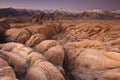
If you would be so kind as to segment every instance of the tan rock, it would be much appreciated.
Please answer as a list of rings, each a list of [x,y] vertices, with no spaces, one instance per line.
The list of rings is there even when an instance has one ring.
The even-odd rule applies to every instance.
[[[44,37],[48,37],[49,32],[49,28],[46,28],[48,27],[41,25],[43,26],[39,25],[34,25],[36,26],[31,26],[24,28],[31,32],[31,34],[34,34],[32,35],[37,34],[42,34],[46,36]]]
[[[45,36],[42,34],[36,34],[32,35],[29,39],[30,40],[26,40],[28,41],[25,43],[26,46],[33,47],[37,45],[39,43],[45,39]]]
[[[61,74],[57,68],[56,68],[50,63],[46,61],[36,61],[27,71],[27,73],[25,79],[26,80],[64,80],[64,78],[62,74]]]
[[[54,46],[48,49],[44,54],[44,55],[48,60],[49,61],[55,65],[63,66],[64,56],[64,51],[62,47],[58,45],[56,46]]]
[[[35,45],[35,50],[41,53],[43,53],[49,49],[49,48],[57,45],[57,42],[54,40],[45,40],[43,41],[36,46]]]
[[[13,43],[13,41],[17,42],[24,43],[28,40],[31,35],[30,32],[22,28],[18,29],[20,28],[12,28],[10,29],[5,32],[7,42],[8,41],[12,41]]]
[[[96,46],[102,46],[103,45],[100,41],[94,40],[82,40],[84,41],[76,42],[70,42],[66,44],[67,46],[71,45],[69,46],[82,47],[96,47],[94,46],[98,47]]]
[[[0,58],[0,80],[18,80],[16,77],[16,76],[12,68],[8,65],[6,61]]]
[[[118,80],[120,79],[119,75],[120,75],[119,69],[120,71],[120,65],[119,60],[120,62],[119,56],[120,58],[120,53],[113,52],[109,52],[102,50],[86,48],[87,49],[82,48],[78,48],[70,46],[68,47],[69,46],[65,47],[66,58],[65,59],[65,68],[67,69],[65,69],[67,73],[65,74],[70,74],[67,76],[71,76],[72,79],[79,80],[97,80],[95,79],[102,80],[114,80],[114,79]]]
[[[30,26],[23,28],[12,28],[6,31],[5,33],[6,39],[4,40],[12,42],[15,41],[13,42],[25,43],[30,37],[30,39],[35,37],[35,33],[36,34],[40,34],[44,35],[45,38],[49,38],[49,36],[53,35],[60,32],[61,30],[60,24],[51,23],[48,25],[38,25]],[[38,42],[36,41],[35,41],[36,43]],[[34,36],[30,36],[33,35],[34,35]],[[28,41],[27,43],[29,43]]]
[[[113,40],[108,43],[108,44],[115,45],[120,45],[120,38]]]
[[[45,40],[40,43],[35,47],[35,51],[42,53],[47,59],[49,61],[55,65],[63,66],[64,56],[64,51],[63,47],[58,44],[57,41],[53,40]]]
[[[37,52],[35,52],[30,48],[26,47],[22,44],[13,42],[10,43],[4,44],[2,45],[0,50],[1,56],[1,57],[5,57],[3,58],[10,64],[8,65],[12,65],[12,67],[15,71],[18,76],[19,74],[20,79],[23,78],[21,79],[30,80],[64,80],[64,78],[61,72],[63,70],[56,69],[58,68],[46,60],[46,58],[44,56]]]

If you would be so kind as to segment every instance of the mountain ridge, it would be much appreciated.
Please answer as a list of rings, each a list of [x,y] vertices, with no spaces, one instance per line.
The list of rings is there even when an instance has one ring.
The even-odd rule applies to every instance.
[[[120,19],[120,10],[113,11],[103,10],[98,9],[90,10],[83,10],[75,11],[62,9],[54,10],[41,10],[27,9],[17,9],[13,8],[9,7],[11,8],[0,8],[0,17],[30,17],[36,15],[40,15],[38,14],[44,13],[48,14],[50,13],[54,15],[54,16],[58,16],[70,18],[78,18],[93,19]]]

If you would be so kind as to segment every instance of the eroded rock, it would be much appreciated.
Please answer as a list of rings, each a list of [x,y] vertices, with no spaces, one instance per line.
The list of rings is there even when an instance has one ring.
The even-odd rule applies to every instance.
[[[65,63],[64,67],[67,73],[66,73],[68,78],[76,80],[98,80],[96,79],[101,80],[114,80],[114,79],[118,80],[120,79],[119,75],[120,75],[119,69],[120,71],[120,65],[119,60],[120,62],[119,56],[120,58],[120,53],[107,51],[103,49],[103,50],[92,48],[82,48],[85,46],[81,47],[76,47],[72,45],[67,46],[66,44],[65,49],[65,55],[66,55],[65,59]]]
[[[43,41],[34,48],[35,50],[36,51],[42,53],[47,59],[47,60],[51,62],[55,65],[63,66],[64,55],[64,51],[63,47],[59,45],[57,41],[53,40],[45,40]]]
[[[18,80],[16,77],[16,76],[13,70],[8,64],[6,61],[1,58],[0,59],[0,80]]]
[[[44,54],[44,55],[48,60],[49,61],[54,64],[57,65],[63,66],[64,55],[64,51],[62,47],[58,45],[53,47],[52,47],[47,50]]]
[[[64,78],[62,74],[54,65],[47,61],[45,57],[39,53],[35,52],[30,48],[25,47],[23,44],[11,42],[12,43],[9,43],[1,45],[1,49],[0,50],[1,56],[5,58],[5,59],[9,64],[15,71],[19,77],[21,80],[21,78],[26,80],[30,79],[28,80],[64,80]]]
[[[35,46],[35,50],[41,53],[43,53],[49,49],[49,48],[57,45],[57,41],[53,40],[45,40],[43,41],[37,45]]]
[[[5,32],[6,40],[7,41],[11,41],[14,42],[12,41],[17,42],[24,43],[28,40],[31,35],[30,32],[22,28],[18,29],[20,28],[12,28],[10,29]]]
[[[3,34],[6,30],[10,28],[10,27],[11,26],[6,23],[0,22],[0,33]]]
[[[32,35],[29,39],[30,40],[26,40],[28,41],[24,44],[27,46],[31,47],[31,48],[36,46],[38,44],[45,39],[45,36],[42,34],[36,34]]]
[[[69,46],[82,47],[95,47],[102,46],[104,44],[102,42],[95,40],[86,40],[88,39],[78,42],[71,42],[64,44],[68,46],[71,45]]]

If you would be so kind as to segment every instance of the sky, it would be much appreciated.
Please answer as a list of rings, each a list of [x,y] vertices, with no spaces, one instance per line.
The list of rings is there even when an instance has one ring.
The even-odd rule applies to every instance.
[[[70,10],[90,10],[95,9],[110,10],[115,10],[120,9],[120,0],[0,0],[0,8],[6,8],[11,7],[16,8],[20,8],[24,9],[22,8],[29,9],[39,9],[41,10],[50,9],[54,10],[62,8]]]

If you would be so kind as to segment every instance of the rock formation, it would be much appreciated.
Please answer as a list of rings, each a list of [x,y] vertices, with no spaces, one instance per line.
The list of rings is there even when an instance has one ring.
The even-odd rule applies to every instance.
[[[5,38],[4,32],[8,30],[10,27],[11,26],[6,23],[2,22],[0,22],[0,43],[4,42],[4,38]]]
[[[26,42],[26,45],[31,47],[36,44],[35,42],[37,40],[33,39],[36,40],[32,42],[34,43],[30,44],[32,45],[28,44],[33,41],[30,41],[35,37],[38,36],[39,36],[39,38],[40,40],[36,43],[38,43],[43,40],[50,37],[51,36],[62,31],[62,28],[60,24],[59,23],[55,24],[56,23],[51,23],[47,25],[32,26],[23,28],[12,28],[7,30],[4,35],[6,36],[5,41],[8,42],[14,42],[12,41],[16,42],[23,43],[25,44]],[[36,38],[38,41],[38,37]]]
[[[67,44],[64,46],[65,48],[66,57],[65,58],[64,69],[66,70],[66,74],[70,80],[115,80],[113,79],[118,80],[120,79],[119,75],[120,75],[119,69],[120,71],[120,65],[119,61],[120,53],[109,51],[104,50],[106,49],[101,48],[101,49],[96,47],[98,46],[96,42],[96,41],[91,41],[90,40],[89,46],[87,42],[85,45],[83,41],[84,46],[83,44],[82,46],[82,42],[78,42],[74,43],[74,41],[71,45],[71,42],[69,45]],[[86,45],[88,46],[86,48],[82,48]],[[74,45],[78,45],[77,44],[81,46],[76,46]],[[91,46],[92,43],[93,46]],[[94,46],[93,43],[93,42],[94,42]],[[103,45],[98,45],[101,46]]]
[[[35,52],[30,48],[25,47],[23,44],[11,42],[11,43],[2,44],[0,47],[1,48],[0,51],[1,56],[4,57],[4,58],[14,70],[16,72],[17,76],[19,79],[30,80],[64,80],[64,78],[61,72],[52,64],[46,60],[46,58],[39,53]],[[13,76],[13,79],[15,80],[14,77],[14,75],[13,75],[11,71],[10,74],[12,74]]]
[[[0,80],[120,80],[120,58],[119,60],[120,54],[120,21],[118,20],[88,20],[78,19],[80,16],[76,14],[72,15],[72,13],[67,12],[63,10],[59,11],[55,10],[57,11],[52,12],[56,14],[54,14],[47,12],[40,15],[35,16],[33,19],[33,23],[27,23],[23,21],[30,20],[26,22],[30,22],[32,17],[26,19],[20,18],[23,22],[19,23],[15,23],[20,20],[15,17],[15,19],[12,18],[9,19],[5,18],[9,24],[5,23],[0,23]],[[105,15],[110,12],[96,10],[92,11],[91,10],[87,12],[81,12],[82,16],[93,18],[98,14],[99,17],[103,17],[105,13]],[[112,14],[112,13],[105,17],[109,18]],[[77,19],[72,18],[77,16]],[[11,19],[14,21],[10,22],[9,22]],[[69,19],[66,18],[69,17]],[[48,13],[49,15],[46,14]],[[94,16],[89,16],[92,15]]]
[[[15,73],[12,68],[8,65],[6,61],[1,58],[0,59],[0,80],[18,80],[16,77]]]
[[[55,65],[61,66],[62,68],[63,64],[64,56],[64,51],[63,47],[58,44],[57,41],[53,40],[45,40],[43,41],[34,48],[35,50],[36,51],[42,53],[48,60],[49,61]]]

